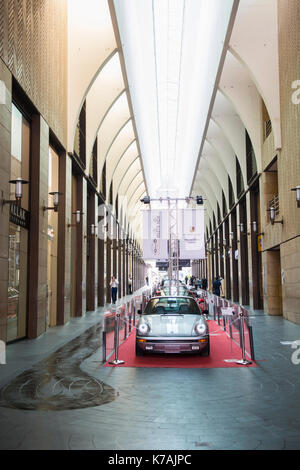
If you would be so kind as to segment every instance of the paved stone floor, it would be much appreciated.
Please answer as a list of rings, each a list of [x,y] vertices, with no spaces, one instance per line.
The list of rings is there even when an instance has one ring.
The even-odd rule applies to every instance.
[[[0,366],[0,449],[89,450],[167,450],[300,450],[300,327],[280,317],[271,317],[261,312],[252,312],[252,320],[257,367],[207,369],[135,368],[107,368],[102,366],[101,332],[104,308],[78,319],[72,319],[66,326],[53,328],[36,340],[25,340],[9,345],[6,352],[7,364]],[[291,344],[299,339],[299,345]]]

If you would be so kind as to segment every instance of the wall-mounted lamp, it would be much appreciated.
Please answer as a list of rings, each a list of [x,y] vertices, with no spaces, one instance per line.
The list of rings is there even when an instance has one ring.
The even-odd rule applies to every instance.
[[[231,243],[232,242],[240,243],[239,242],[241,241],[239,240],[235,240],[234,237],[234,232],[230,232]]]
[[[85,235],[84,239],[85,238],[97,238],[97,235],[98,229],[97,225],[93,224],[91,224],[90,231],[90,235]]]
[[[98,229],[97,225],[93,224],[91,224],[91,235],[96,236],[97,236],[98,230]]]
[[[85,214],[79,210],[76,211],[72,213],[72,214],[76,216],[75,221],[76,219],[76,223],[74,224],[68,224],[68,228],[70,227],[74,227],[78,226],[79,222],[80,224],[81,219],[81,215]]]
[[[257,223],[256,221],[252,221],[252,228],[253,234],[254,232],[257,236],[260,235],[264,235],[264,232],[258,233],[257,232]]]
[[[296,195],[297,207],[300,208],[300,187],[299,185],[297,186],[296,187],[291,189],[291,191],[296,191]]]
[[[20,206],[21,205],[22,193],[22,186],[23,184],[27,184],[29,183],[28,181],[23,179],[20,177],[19,177],[14,180],[10,180],[9,183],[11,184],[15,184],[15,200],[8,200],[2,199],[2,205],[15,203],[16,204]]]
[[[48,207],[44,206],[43,209],[44,212],[48,210],[53,210],[54,212],[58,212],[59,202],[59,195],[61,195],[63,194],[58,191],[53,191],[55,192],[51,192],[48,194],[53,196],[53,202],[54,206],[52,207]]]
[[[270,221],[272,225],[275,223],[279,223],[283,224],[283,218],[279,221],[275,221],[275,208],[272,206],[271,206],[268,211],[270,212]]]

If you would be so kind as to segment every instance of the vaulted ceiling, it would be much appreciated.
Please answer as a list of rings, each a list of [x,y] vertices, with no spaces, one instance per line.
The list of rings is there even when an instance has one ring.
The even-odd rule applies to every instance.
[[[206,199],[206,225],[211,220],[224,196],[229,207],[229,177],[232,184],[234,197],[237,198],[236,177],[236,157],[239,162],[245,185],[247,184],[246,165],[246,130],[250,138],[255,152],[257,169],[261,172],[261,144],[262,140],[261,113],[263,101],[271,119],[276,149],[281,145],[277,36],[277,2],[273,0],[142,0],[85,0],[68,0],[69,38],[68,65],[68,151],[73,152],[77,121],[84,102],[86,103],[86,170],[89,174],[92,149],[97,138],[98,172],[98,187],[101,180],[102,168],[106,162],[107,188],[112,182],[114,202],[117,196],[123,225],[130,228],[140,240],[142,224],[140,199],[147,194],[154,197],[165,194],[183,196],[202,194]]]

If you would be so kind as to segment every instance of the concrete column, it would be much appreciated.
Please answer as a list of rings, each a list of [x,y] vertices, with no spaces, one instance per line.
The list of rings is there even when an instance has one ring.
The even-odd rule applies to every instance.
[[[58,218],[58,261],[57,284],[57,325],[63,325],[69,321],[71,313],[71,234],[67,226],[71,221],[71,201],[72,163],[70,157],[66,154],[59,156],[59,191],[61,192],[59,205]]]
[[[299,287],[300,283],[300,236],[290,241],[281,245],[280,253],[281,257],[281,276],[282,294],[283,314],[285,318],[298,324],[300,324],[300,291]]]
[[[104,204],[100,204],[98,207],[98,261],[97,265],[98,271],[98,281],[97,286],[98,302],[98,306],[104,306],[105,300],[105,279],[104,275],[106,266],[104,264],[104,253],[105,245],[106,229],[104,225]]]
[[[31,217],[29,243],[29,270],[28,317],[28,338],[35,338],[41,334],[46,330],[46,319],[47,299],[46,295],[47,277],[47,266],[48,220],[47,213],[43,211],[43,207],[47,205],[48,197],[48,170],[49,148],[49,128],[47,124],[40,115],[34,115],[31,124],[31,177],[30,200]]]
[[[95,279],[96,257],[96,240],[95,235],[92,235],[91,230],[91,226],[95,224],[95,204],[96,196],[94,192],[90,192],[87,202],[87,228],[86,233],[87,255],[86,288],[86,305],[87,311],[91,311],[95,310],[96,303],[95,292]]]
[[[82,289],[82,314],[85,314],[87,309],[86,287],[87,273],[87,238],[84,237],[87,233],[87,180],[82,177],[82,213],[83,211],[82,220],[82,283],[81,281]]]
[[[118,264],[118,273],[117,275],[119,284],[118,293],[118,297],[121,298],[123,294],[122,293],[122,248],[121,229],[119,223],[118,226],[118,240],[117,244]]]
[[[123,230],[122,231],[122,292],[123,296],[126,296],[128,292],[127,289],[126,267],[126,243],[125,234]]]
[[[9,184],[11,169],[11,74],[0,59],[0,83],[3,95],[0,104],[0,151],[1,155],[0,160],[1,199],[9,199],[10,193],[10,184]],[[6,205],[0,208],[0,340],[6,342],[7,319],[8,299],[8,258],[9,236],[9,206]]]
[[[125,280],[126,296],[129,292],[128,280],[129,278],[129,260],[128,243],[128,239],[126,239],[125,242]]]
[[[106,240],[106,303],[110,303],[111,301],[111,294],[110,283],[112,275],[112,223],[111,216],[109,213],[107,217],[108,228]]]
[[[231,281],[232,297],[231,297],[234,302],[239,302],[239,279],[238,270],[239,262],[236,256],[236,252],[239,257],[239,245],[238,241],[237,220],[237,212],[235,208],[231,213],[230,218],[230,233],[233,235],[230,237],[231,241],[230,243],[231,247],[231,270],[232,276]]]
[[[231,252],[230,248],[229,223],[229,218],[227,217],[224,223],[224,234],[225,246],[224,250],[225,268],[224,277],[225,281],[224,283],[225,293],[225,297],[229,299],[231,299],[231,268],[230,270],[231,264]]]
[[[264,300],[264,309],[271,315],[282,315],[282,277],[280,259],[280,250],[270,250],[263,252],[263,266]]]
[[[247,228],[247,199],[245,198],[239,202],[239,224],[243,223],[243,233],[240,229],[240,225],[238,230],[240,239],[239,248],[239,275],[240,295],[239,303],[243,305],[249,305],[249,272],[248,251]]]
[[[118,268],[117,261],[118,263],[117,250],[117,225],[114,219],[113,222],[113,231],[112,250],[112,262],[113,260],[112,267],[112,275],[116,277],[117,279],[118,273]]]

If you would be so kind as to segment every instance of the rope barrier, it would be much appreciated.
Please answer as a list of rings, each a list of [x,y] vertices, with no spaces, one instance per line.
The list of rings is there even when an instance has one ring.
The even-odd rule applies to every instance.
[[[114,365],[124,364],[125,361],[118,359],[120,327],[120,321],[122,321],[122,325],[124,328],[124,335],[122,343],[128,338],[127,331],[131,334],[132,330],[136,329],[135,310],[137,300],[142,300],[141,309],[143,311],[149,296],[136,296],[126,303],[116,307],[115,312],[114,339],[114,348],[111,354],[115,351],[115,359],[108,363]],[[214,335],[223,330],[229,337],[231,341],[237,344],[233,337],[232,328],[236,324],[238,324],[238,332],[240,336],[240,347],[242,351],[242,359],[238,360],[233,359],[237,364],[244,365],[250,365],[252,362],[246,359],[245,334],[245,314],[242,307],[235,305],[230,305],[230,303],[224,299],[219,299],[218,297],[217,303],[221,301],[223,308],[226,301],[227,307],[232,308],[232,316],[237,315],[236,309],[240,308],[239,317],[229,321],[229,334],[227,333],[226,326],[226,322],[228,319],[229,315],[220,314],[217,310],[218,324],[221,316],[223,317],[223,326],[212,331],[209,331],[209,336]],[[249,334],[251,360],[254,360],[254,354],[252,330],[248,324]],[[102,340],[103,358],[103,362],[106,362],[106,348],[107,344],[106,339],[106,333],[104,330]],[[206,295],[202,296],[207,298],[210,294],[204,291]],[[221,308],[221,306],[213,303],[214,307]],[[216,313],[214,308],[214,321],[216,321],[215,316]],[[123,318],[121,318],[121,313],[125,312]]]

